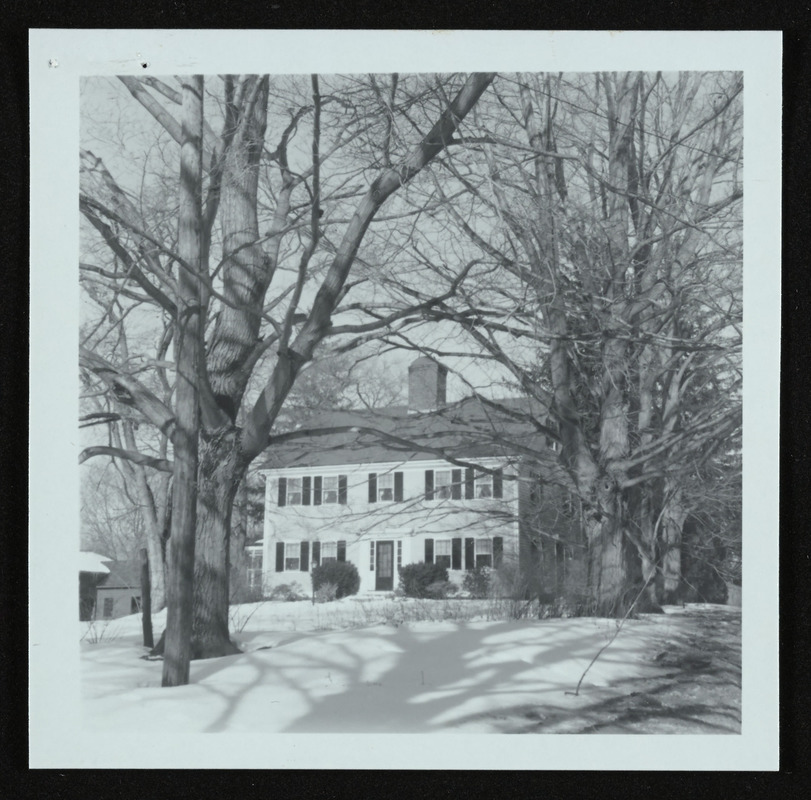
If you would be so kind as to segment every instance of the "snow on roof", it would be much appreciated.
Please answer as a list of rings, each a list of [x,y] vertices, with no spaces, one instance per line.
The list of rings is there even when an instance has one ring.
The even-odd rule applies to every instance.
[[[124,561],[107,561],[110,575],[99,584],[105,588],[135,588],[140,587],[140,561],[136,560]]]
[[[110,558],[90,551],[80,551],[79,556],[79,572],[85,572],[106,574],[110,572],[108,568],[103,562],[109,562]]]

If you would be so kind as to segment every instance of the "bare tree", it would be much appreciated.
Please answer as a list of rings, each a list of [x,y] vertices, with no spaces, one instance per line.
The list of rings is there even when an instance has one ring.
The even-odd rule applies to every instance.
[[[203,156],[206,164],[198,265],[181,242],[149,227],[145,216],[99,158],[83,152],[80,207],[84,217],[116,259],[116,271],[104,276],[118,294],[129,293],[134,303],[152,303],[165,315],[193,321],[195,307],[182,283],[189,280],[200,285],[205,344],[194,367],[183,364],[184,347],[197,341],[195,334],[174,345],[176,372],[190,376],[199,399],[200,420],[183,419],[124,364],[84,347],[80,360],[82,368],[102,385],[115,402],[135,409],[173,443],[176,463],[180,436],[189,458],[183,481],[190,481],[192,436],[196,425],[199,462],[196,472],[196,518],[192,657],[208,657],[234,652],[228,634],[228,547],[231,511],[236,490],[249,464],[266,449],[272,429],[301,370],[325,338],[354,328],[351,307],[345,325],[333,325],[333,316],[353,286],[348,280],[360,247],[384,202],[410,183],[444,149],[492,80],[492,74],[475,74],[466,78],[448,77],[438,90],[408,92],[393,118],[398,82],[392,80],[386,102],[367,103],[371,82],[336,79],[325,93],[318,75],[310,79],[308,97],[303,99],[300,80],[271,81],[267,76],[224,76],[216,110],[203,121]],[[174,115],[182,94],[165,80],[121,78],[129,93],[176,143],[183,139],[183,128]],[[272,369],[257,398],[245,399],[251,375],[262,357],[272,357]],[[179,494],[175,475],[173,531],[188,530],[193,514]],[[381,330],[409,314],[407,310],[366,324],[366,330]],[[191,400],[179,398],[180,378],[175,378],[175,408],[191,408]],[[278,136],[273,151],[265,145],[269,121]],[[380,154],[376,131],[377,124],[388,131]],[[298,132],[309,126],[309,145],[304,149]],[[409,130],[409,135],[396,136],[395,120]],[[180,553],[170,559],[172,569],[179,569]],[[175,519],[182,501],[186,522]],[[138,453],[112,454],[138,461]],[[324,113],[334,113],[327,128],[323,123]],[[244,425],[236,422],[245,403]],[[191,546],[175,544],[185,556]],[[367,136],[377,152],[362,145]],[[218,120],[222,124],[219,136],[212,131]],[[323,171],[334,162],[328,182]],[[270,227],[260,233],[260,219]],[[172,681],[184,681],[180,670]]]
[[[427,322],[453,322],[486,357],[502,365],[524,393],[550,405],[557,423],[562,460],[579,495],[587,541],[591,594],[598,613],[622,615],[644,585],[650,601],[672,596],[677,580],[680,530],[693,503],[694,480],[707,460],[728,451],[740,427],[742,86],[740,74],[613,74],[501,76],[473,116],[478,127],[442,154],[442,163],[454,177],[437,188],[446,201],[435,206],[436,227],[445,235],[414,243],[414,250],[439,281],[450,281],[449,258],[480,261],[448,300],[425,311]],[[420,295],[418,287],[400,278],[396,293]],[[387,338],[413,347],[405,333]],[[453,352],[440,345],[432,353]]]

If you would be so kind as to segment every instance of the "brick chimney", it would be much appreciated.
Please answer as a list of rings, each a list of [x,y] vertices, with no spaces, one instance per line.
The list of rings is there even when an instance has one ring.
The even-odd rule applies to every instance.
[[[424,356],[417,359],[408,368],[409,378],[408,408],[410,413],[435,410],[446,404],[446,380],[448,371],[447,367],[436,362],[432,359]]]

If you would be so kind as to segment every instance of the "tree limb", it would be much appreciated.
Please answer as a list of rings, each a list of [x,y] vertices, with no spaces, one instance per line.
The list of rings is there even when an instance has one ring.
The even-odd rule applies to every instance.
[[[140,465],[152,467],[160,471],[171,473],[173,469],[172,463],[168,460],[154,457],[135,451],[116,447],[106,446],[93,446],[83,449],[79,456],[79,465],[94,457],[103,455],[121,459]]]

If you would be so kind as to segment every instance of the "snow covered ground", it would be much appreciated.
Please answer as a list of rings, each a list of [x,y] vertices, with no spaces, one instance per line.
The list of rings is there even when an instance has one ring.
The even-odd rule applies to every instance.
[[[504,620],[488,601],[427,601],[354,597],[318,606],[307,602],[269,602],[233,607],[231,630],[243,654],[191,663],[191,685],[172,689],[160,688],[162,661],[143,659],[139,615],[90,626],[81,623],[82,724],[94,732],[367,733],[494,733],[499,732],[740,733],[740,613],[727,607],[694,605],[626,621],[618,637],[589,669],[577,696],[573,694],[584,670],[616,631],[617,622],[604,619]],[[157,638],[165,621],[162,613],[152,618]]]

